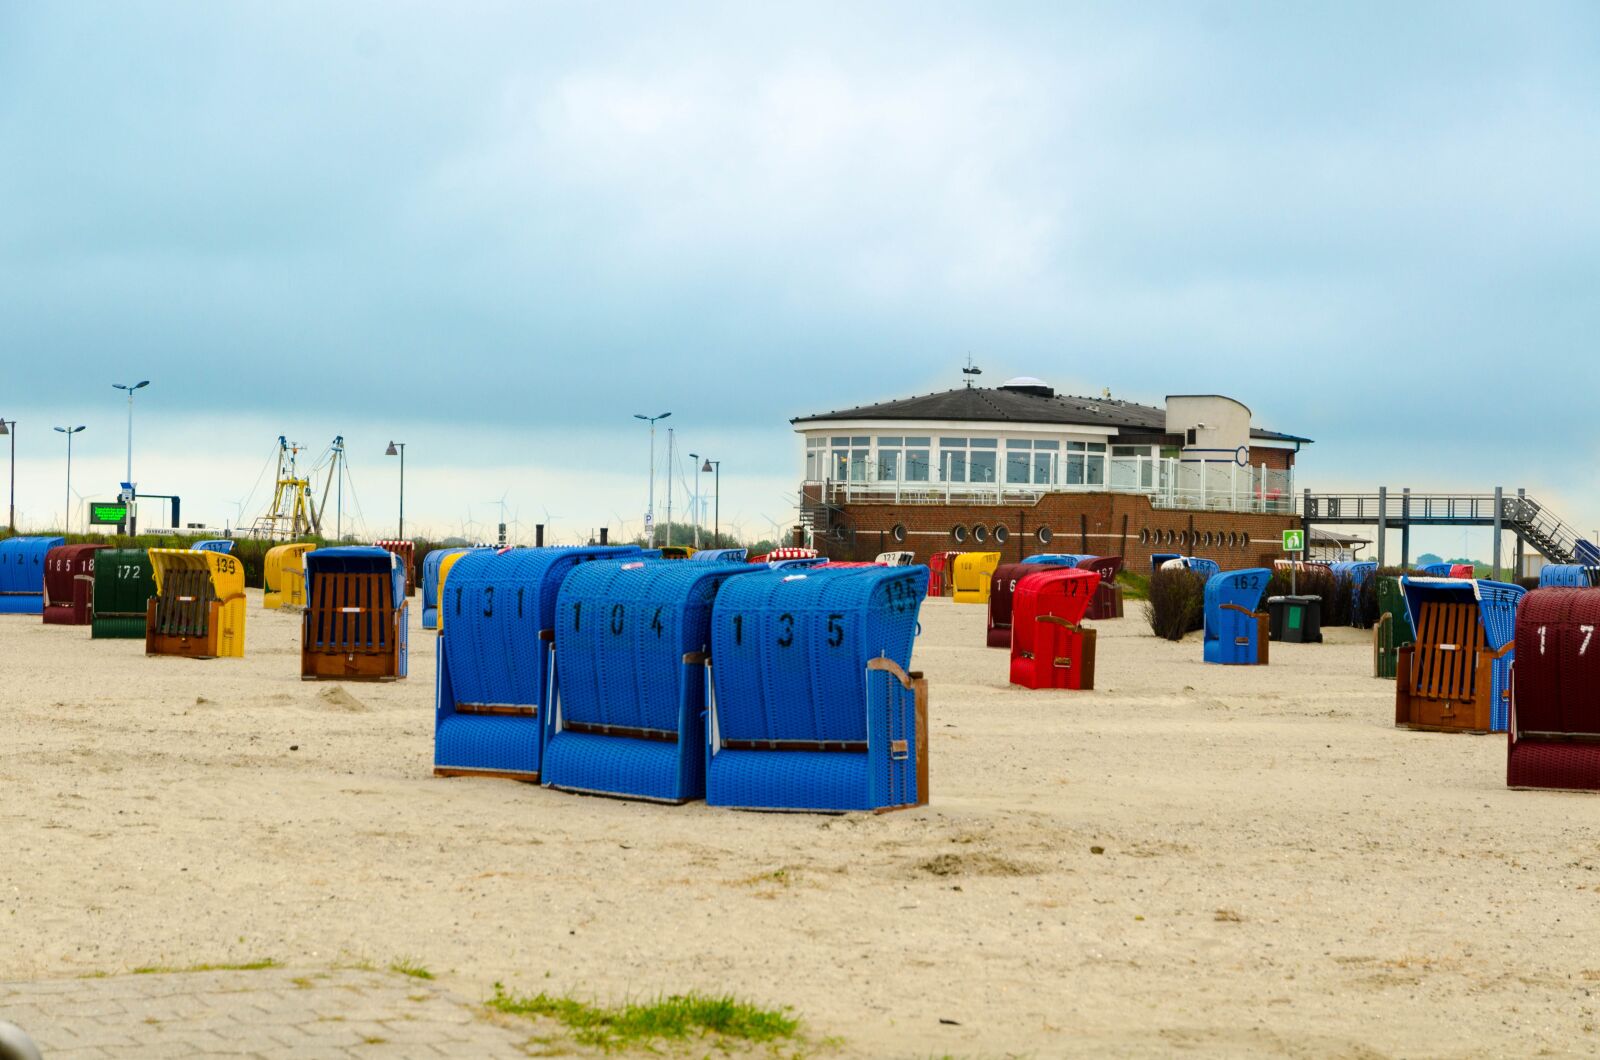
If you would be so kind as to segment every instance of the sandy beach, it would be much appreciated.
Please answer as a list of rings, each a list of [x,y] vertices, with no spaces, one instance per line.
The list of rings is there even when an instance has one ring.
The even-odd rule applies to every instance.
[[[1504,738],[1396,732],[1392,683],[1373,679],[1366,633],[1331,629],[1326,645],[1274,645],[1269,668],[1203,666],[1197,633],[1179,645],[1151,637],[1135,603],[1128,619],[1101,623],[1096,691],[1043,693],[1009,687],[1005,652],[983,647],[984,609],[937,600],[925,604],[915,663],[931,678],[931,806],[882,816],[765,815],[579,797],[506,781],[431,776],[435,638],[413,622],[410,678],[391,684],[302,683],[298,674],[299,616],[262,610],[253,589],[244,660],[146,659],[141,641],[91,641],[87,629],[0,615],[0,697],[8,724],[0,744],[0,979],[55,979],[166,965],[271,958],[293,968],[411,959],[476,996],[494,984],[608,1000],[695,988],[792,1008],[821,1052],[857,1056],[1119,1055],[1458,1056],[1593,1053],[1600,965],[1592,934],[1600,901],[1600,798],[1506,790]]]

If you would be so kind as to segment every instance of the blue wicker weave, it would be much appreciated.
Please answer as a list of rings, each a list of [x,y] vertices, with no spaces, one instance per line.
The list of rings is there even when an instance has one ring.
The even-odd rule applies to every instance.
[[[455,561],[441,603],[448,616],[438,641],[435,735],[435,770],[447,773],[494,773],[537,781],[541,764],[543,737],[542,711],[547,701],[551,642],[541,637],[542,631],[553,630],[556,601],[562,580],[579,564],[637,554],[636,546],[477,550]]]
[[[421,624],[424,629],[438,629],[439,585],[440,569],[444,559],[451,555],[468,551],[467,548],[450,548],[434,549],[425,555],[422,566],[422,603]]]
[[[758,809],[839,812],[907,805],[917,802],[915,697],[887,672],[867,669],[869,661],[882,656],[908,671],[928,571],[919,567],[765,571],[726,582],[717,597],[712,617],[712,668],[714,692],[708,732],[707,802],[713,805]]]
[[[1206,583],[1204,594],[1204,627],[1203,658],[1205,662],[1229,665],[1255,665],[1262,647],[1259,641],[1259,622],[1252,616],[1222,605],[1233,605],[1255,613],[1272,572],[1264,568],[1251,568],[1212,575]]]
[[[1421,575],[1427,577],[1438,577],[1442,578],[1449,577],[1454,564],[1446,562],[1424,565],[1418,569]]]
[[[65,538],[57,536],[26,536],[8,538],[0,542],[0,614],[42,615],[44,608],[44,582],[47,552],[52,548],[65,544]]]
[[[1075,567],[1084,560],[1098,558],[1087,554],[1042,553],[1023,558],[1021,562],[1027,564],[1052,564],[1067,567]]]
[[[194,551],[208,551],[232,555],[234,543],[231,539],[208,539],[197,541],[191,546]]]
[[[720,549],[706,549],[698,551],[689,558],[693,561],[715,563],[747,563],[747,548],[722,548]]]
[[[1585,588],[1600,584],[1600,568],[1586,566],[1579,564],[1547,564],[1540,570],[1539,581],[1539,588],[1558,587],[1572,587]]]
[[[723,581],[760,572],[760,567],[746,564],[629,560],[590,563],[577,568],[563,581],[556,609],[555,661],[551,709],[547,711],[542,783],[562,789],[672,802],[704,798],[706,678],[705,655],[709,652],[712,604]]]
[[[1476,602],[1483,623],[1486,643],[1491,651],[1498,651],[1511,643],[1513,649],[1495,660],[1492,666],[1491,731],[1506,732],[1509,720],[1509,700],[1506,694],[1509,688],[1514,657],[1515,624],[1517,608],[1527,591],[1519,586],[1482,579],[1475,580],[1440,577],[1406,577],[1399,579],[1413,628],[1417,629],[1421,605],[1426,602]]]

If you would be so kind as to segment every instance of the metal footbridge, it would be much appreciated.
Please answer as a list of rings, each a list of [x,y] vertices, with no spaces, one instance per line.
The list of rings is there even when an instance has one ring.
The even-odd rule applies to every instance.
[[[1600,565],[1600,547],[1580,535],[1577,531],[1520,489],[1511,494],[1499,487],[1487,494],[1455,494],[1413,493],[1409,488],[1393,491],[1381,486],[1376,493],[1356,494],[1304,492],[1301,514],[1309,541],[1312,525],[1357,525],[1377,527],[1377,562],[1386,564],[1386,529],[1401,530],[1401,565],[1410,565],[1410,528],[1417,526],[1479,526],[1492,528],[1495,576],[1499,578],[1502,535],[1508,531],[1516,535],[1516,570],[1521,571],[1525,546],[1531,546],[1550,563]]]

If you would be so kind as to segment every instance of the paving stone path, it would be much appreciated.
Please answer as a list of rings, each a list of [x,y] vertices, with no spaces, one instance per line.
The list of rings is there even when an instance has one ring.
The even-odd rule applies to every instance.
[[[0,1018],[18,1025],[36,1041],[47,1060],[96,1060],[113,1057],[351,1058],[526,1057],[533,1027],[519,1030],[489,1021],[478,1007],[436,983],[387,971],[267,969],[127,975],[103,978],[0,983]]]

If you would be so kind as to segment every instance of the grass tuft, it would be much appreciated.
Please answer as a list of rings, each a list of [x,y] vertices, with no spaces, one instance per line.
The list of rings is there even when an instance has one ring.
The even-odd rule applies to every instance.
[[[270,957],[255,961],[240,963],[205,963],[188,966],[168,966],[160,965],[137,967],[130,971],[133,975],[195,973],[219,971],[248,971],[268,969],[278,967],[278,962]]]
[[[424,980],[433,980],[436,976],[418,962],[408,959],[393,961],[389,966],[391,971],[414,978]]]
[[[715,997],[697,993],[663,996],[649,1002],[607,1007],[542,993],[530,996],[508,994],[501,983],[496,983],[494,996],[486,1004],[492,1010],[509,1015],[551,1018],[566,1026],[578,1043],[609,1051],[629,1047],[647,1047],[656,1039],[685,1040],[698,1036],[757,1043],[795,1038],[799,1022],[780,1011],[763,1009],[727,996]]]

